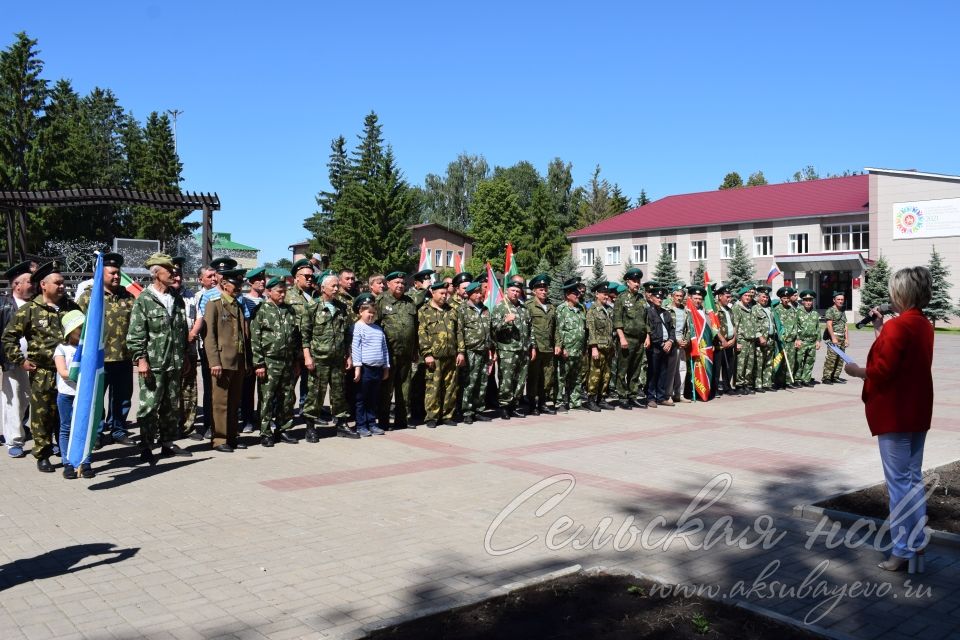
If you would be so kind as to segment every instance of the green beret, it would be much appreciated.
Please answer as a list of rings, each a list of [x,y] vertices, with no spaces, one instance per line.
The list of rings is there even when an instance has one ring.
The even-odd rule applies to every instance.
[[[29,273],[32,262],[28,260],[13,266],[4,273],[5,278],[11,281],[25,273]]]
[[[706,296],[706,290],[704,287],[697,285],[692,285],[687,288],[687,293],[691,295],[695,295]]]
[[[682,282],[677,282],[670,286],[670,293],[673,293],[677,291],[685,291],[686,285]]]
[[[838,296],[845,296],[845,292],[843,291],[835,291],[832,293],[832,297],[835,298]]]
[[[640,280],[643,276],[643,272],[638,268],[631,268],[626,271],[622,277],[626,280]]]
[[[619,284],[616,288],[616,293],[619,294],[626,292],[628,290],[627,286],[623,284]]]
[[[580,282],[579,278],[572,278],[563,282],[562,289],[565,293],[572,290],[576,291],[579,287]]]
[[[248,271],[246,275],[246,279],[251,282],[258,278],[266,278],[266,268],[260,267],[255,269]]]
[[[813,290],[805,289],[800,292],[801,299],[816,299],[816,294]]]
[[[173,272],[175,268],[172,258],[168,255],[164,253],[153,253],[144,263],[145,267],[161,266]]]
[[[524,282],[520,281],[511,281],[506,284],[506,288],[516,288],[522,291],[524,288]]]
[[[417,272],[413,275],[413,280],[418,281],[423,280],[436,273],[431,269],[424,269]]]
[[[266,289],[272,289],[281,284],[286,285],[285,279],[278,277],[272,277],[267,281],[265,285]]]
[[[226,256],[224,257],[216,258],[210,263],[210,267],[214,269],[219,273],[235,269],[237,266],[236,260]]]
[[[754,291],[754,287],[751,285],[743,285],[737,292],[738,297],[745,295]]]
[[[299,270],[306,268],[310,268],[312,272],[313,268],[312,263],[307,258],[302,258],[294,263],[291,269],[291,275],[296,275]]]
[[[770,294],[771,292],[771,287],[766,285],[762,285],[755,287],[755,289],[758,294],[762,293],[765,294]]]
[[[444,281],[440,281],[430,285],[429,289],[432,291],[442,289],[446,289],[447,285]]]
[[[469,294],[482,288],[482,284],[478,281],[474,281],[469,283],[464,289],[465,293]]]
[[[406,277],[406,273],[402,271],[392,271],[385,276],[385,280],[389,282],[396,279],[402,279]]]
[[[105,267],[110,266],[119,268],[123,266],[124,260],[123,256],[114,252],[103,254],[103,263]]]
[[[602,292],[607,293],[609,286],[609,281],[602,281],[593,285],[591,290],[594,292]]]
[[[468,272],[460,272],[453,277],[452,283],[454,287],[458,287],[461,283],[466,282],[470,282],[474,280],[473,275]]]
[[[356,314],[359,310],[360,306],[364,304],[372,304],[375,302],[375,298],[373,294],[368,292],[359,294],[354,300],[353,303],[353,309]]]
[[[543,273],[535,276],[531,279],[530,284],[530,288],[533,289],[537,288],[541,286],[549,286],[551,282],[551,277],[547,274]]]

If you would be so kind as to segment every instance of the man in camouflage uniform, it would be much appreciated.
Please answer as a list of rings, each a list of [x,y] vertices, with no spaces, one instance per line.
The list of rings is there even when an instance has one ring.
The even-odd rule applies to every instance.
[[[180,422],[180,436],[192,436],[192,428],[196,420],[198,395],[197,382],[197,373],[199,358],[197,341],[190,338],[191,334],[188,330],[188,341],[184,357],[185,365],[185,370],[181,383],[181,392],[178,405],[178,414]],[[197,301],[191,291],[184,288],[183,283],[183,272],[186,261],[184,257],[177,256],[172,258],[174,266],[173,277],[170,288],[172,294],[178,296],[183,300],[188,329],[194,325],[197,315]]]
[[[335,419],[337,435],[354,439],[360,437],[356,430],[348,426],[349,413],[343,388],[344,370],[353,368],[349,348],[352,326],[349,322],[349,313],[337,297],[339,278],[331,274],[324,277],[321,282],[321,297],[307,309],[307,314],[302,320],[300,328],[302,335],[302,353],[304,365],[310,374],[306,403],[303,411],[306,423],[306,441],[314,443],[319,441],[316,425],[324,399],[329,389],[331,412]]]
[[[294,279],[294,285],[287,290],[284,302],[292,308],[300,326],[302,335],[304,319],[308,316],[308,312],[314,303],[314,272],[312,264],[307,258],[296,261],[291,269],[291,273]],[[307,400],[309,381],[309,371],[303,366],[302,353],[296,358],[300,366],[299,387],[299,407],[302,411]]]
[[[773,391],[773,359],[777,332],[770,303],[770,286],[756,286],[757,298],[757,304],[751,309],[752,329],[752,335],[755,345],[755,356],[754,387],[757,392]]]
[[[482,302],[482,285],[478,282],[470,282],[465,289],[467,298],[457,309],[458,325],[458,346],[465,357],[465,365],[462,369],[461,383],[462,393],[460,397],[464,424],[471,424],[475,421],[490,421],[489,417],[483,415],[486,382],[489,377],[496,357],[491,336],[490,312]]]
[[[618,359],[617,374],[614,380],[621,408],[627,409],[644,406],[646,401],[640,398],[646,386],[646,349],[649,345],[648,330],[646,324],[646,299],[640,291],[643,274],[640,269],[631,268],[623,275],[627,290],[618,296],[613,311],[613,327],[616,333],[620,351]]]
[[[80,309],[65,293],[64,279],[53,263],[48,263],[35,270],[30,280],[41,293],[18,309],[4,331],[2,338],[4,354],[8,363],[29,372],[30,388],[30,427],[34,441],[32,452],[40,471],[49,473],[55,471],[48,458],[53,452],[53,436],[59,433],[59,422],[56,403],[57,395],[54,351],[63,338],[61,323],[62,316],[69,311]],[[27,355],[23,356],[20,343],[21,337],[27,341]],[[61,449],[65,449],[67,443],[59,443]]]
[[[175,267],[171,257],[165,254],[155,253],[145,263],[153,277],[153,282],[138,296],[133,305],[127,336],[127,344],[139,376],[139,400],[137,420],[141,433],[141,459],[152,465],[156,462],[152,449],[156,440],[160,441],[162,455],[191,456],[173,442],[179,435],[179,415],[177,409],[179,402],[182,376],[185,368],[185,353],[188,329],[183,299],[171,292]]]
[[[845,351],[848,349],[850,343],[848,338],[846,326],[846,317],[844,309],[845,301],[844,291],[833,291],[833,305],[825,312],[826,324],[826,334],[832,344]],[[827,348],[822,377],[823,384],[845,383],[845,379],[839,377],[844,367],[844,363],[834,351]]]
[[[796,352],[794,375],[797,383],[803,386],[814,387],[812,373],[817,351],[821,346],[821,336],[819,324],[820,313],[815,308],[816,293],[808,288],[800,292],[801,306],[797,311],[798,338],[800,345]]]
[[[586,311],[580,303],[579,279],[571,279],[564,282],[562,289],[566,301],[556,309],[556,331],[554,341],[558,363],[557,393],[556,402],[559,410],[567,411],[571,408],[578,409],[582,408],[581,390],[584,376],[583,364],[586,341]]]
[[[719,324],[715,337],[715,345],[712,388],[717,396],[734,393],[736,372],[736,331],[734,327],[731,304],[731,292],[728,285],[715,286],[716,304],[716,313]]]
[[[426,412],[425,407],[426,370],[421,361],[413,366],[411,380],[410,403],[411,423],[415,425],[422,424],[425,419]],[[435,272],[431,269],[423,269],[412,276],[414,288],[409,294],[419,310],[431,300],[430,279]],[[452,306],[448,295],[447,305]]]
[[[745,285],[738,290],[738,301],[734,304],[731,312],[736,340],[736,387],[741,395],[747,395],[756,392],[753,387],[756,362],[753,322],[751,310],[751,305],[754,289],[750,285]]]
[[[527,395],[529,410],[534,416],[542,413],[555,414],[556,410],[548,406],[546,402],[555,398],[556,392],[554,386],[555,357],[556,309],[549,299],[550,276],[546,274],[540,274],[531,279],[530,286],[534,294],[526,301],[525,306],[531,318],[533,345],[536,349],[536,357],[530,360],[527,381]]]
[[[615,409],[606,400],[607,388],[610,382],[610,360],[613,354],[613,322],[610,311],[607,306],[609,286],[609,282],[599,282],[593,286],[595,301],[586,315],[588,357],[587,394],[586,408],[597,413],[602,409]]]
[[[259,383],[260,433],[262,446],[272,447],[276,440],[295,445],[299,441],[290,432],[293,424],[294,382],[299,372],[296,368],[301,348],[301,342],[299,326],[293,309],[285,303],[286,285],[283,279],[275,277],[266,282],[266,301],[261,304],[251,323],[251,344],[252,366]],[[276,434],[271,427],[272,420],[276,425]]]
[[[775,372],[774,386],[778,388],[794,388],[800,386],[796,368],[796,356],[797,350],[802,344],[798,336],[799,329],[798,322],[798,310],[792,302],[793,296],[797,291],[791,287],[785,286],[778,289],[776,294],[781,303],[772,310],[779,325],[778,334],[782,351],[780,365]]]
[[[386,276],[387,290],[376,299],[377,318],[387,340],[390,359],[389,377],[381,384],[381,401],[377,423],[384,427],[389,424],[391,401],[394,401],[394,429],[401,429],[415,426],[410,423],[410,384],[413,367],[418,362],[418,348],[417,311],[416,304],[405,292],[405,272],[393,271]]]
[[[532,346],[529,311],[519,302],[524,283],[514,281],[508,283],[505,298],[493,311],[491,321],[493,334],[498,354],[499,415],[503,419],[522,418],[526,415],[517,404],[523,390],[530,358],[536,356],[536,348]]]
[[[445,283],[439,282],[430,286],[431,300],[422,306],[418,313],[418,338],[421,366],[425,371],[425,394],[424,398],[426,427],[435,428],[438,423],[449,426],[456,426],[454,416],[458,394],[457,368],[462,366],[465,360],[463,339],[458,329],[458,313],[447,304],[447,289]]]
[[[431,269],[424,269],[412,275],[413,286],[413,290],[408,294],[415,303],[418,309],[430,301],[432,296],[430,278],[436,272]]]
[[[135,299],[133,295],[120,285],[120,270],[125,259],[117,253],[108,253],[103,255],[104,319],[103,329],[104,351],[104,385],[107,395],[106,420],[100,423],[98,447],[112,443],[130,445],[134,442],[127,436],[126,421],[131,405],[133,386],[132,363],[126,341],[132,307]],[[86,314],[90,303],[92,292],[89,288],[77,300],[78,307]]]
[[[348,326],[352,327],[359,319],[354,309],[354,295],[356,288],[356,275],[352,269],[343,268],[338,272],[339,288],[336,298],[343,303],[348,312]],[[352,369],[344,371],[344,392],[350,417],[355,419],[356,401],[356,388],[354,380],[354,373]]]

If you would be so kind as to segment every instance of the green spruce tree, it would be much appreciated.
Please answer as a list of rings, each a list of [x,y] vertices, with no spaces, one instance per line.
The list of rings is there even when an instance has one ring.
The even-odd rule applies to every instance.
[[[923,311],[935,328],[937,321],[950,322],[950,318],[955,314],[956,310],[953,305],[950,295],[951,284],[949,279],[950,271],[944,262],[934,246],[927,266],[930,272],[932,285],[932,293],[930,301]]]
[[[329,256],[335,251],[334,232],[334,215],[338,201],[342,195],[349,177],[350,165],[346,147],[346,139],[341,135],[331,141],[331,151],[327,165],[330,191],[320,191],[315,199],[318,208],[310,217],[305,220],[303,226],[311,235],[310,251]]]
[[[516,194],[508,182],[502,179],[495,178],[480,183],[470,208],[472,227],[471,234],[474,238],[473,255],[482,262],[489,260],[494,269],[502,271],[504,264],[505,243],[517,235],[516,230],[522,227],[518,224],[523,218],[523,211],[518,203]]]
[[[699,261],[697,267],[692,276],[691,285],[704,286],[706,267],[705,263],[703,261]]]
[[[640,195],[638,197],[637,202],[637,206],[640,207],[645,206],[650,203],[650,199],[644,189],[641,189]]]
[[[736,290],[745,285],[751,285],[755,284],[755,266],[753,261],[748,252],[746,245],[741,238],[737,237],[735,242],[733,255],[728,266],[727,279],[723,282],[730,286],[732,290]]]
[[[675,261],[666,243],[662,244],[660,253],[652,275],[654,281],[664,286],[669,286],[677,282],[679,279]]]
[[[861,291],[861,304],[859,310],[861,317],[866,315],[870,309],[884,303],[889,303],[889,294],[888,287],[890,275],[889,265],[885,257],[881,255],[876,261],[874,265],[867,270],[864,277],[864,285]]]
[[[598,255],[594,261],[591,270],[591,274],[589,279],[586,284],[587,286],[587,298],[592,301],[595,298],[593,290],[594,286],[607,280],[602,259]]]
[[[563,258],[550,272],[551,277],[550,294],[551,299],[557,304],[561,303],[565,298],[562,288],[564,282],[582,276],[582,271],[570,251]]]

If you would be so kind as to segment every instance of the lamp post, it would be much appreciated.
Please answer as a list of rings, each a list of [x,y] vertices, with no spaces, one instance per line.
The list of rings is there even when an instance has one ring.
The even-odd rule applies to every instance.
[[[175,109],[169,109],[165,112],[170,115],[172,119],[173,123],[173,133],[174,137],[175,153],[179,154],[178,153],[177,146],[177,122],[178,116],[184,113],[183,110]]]

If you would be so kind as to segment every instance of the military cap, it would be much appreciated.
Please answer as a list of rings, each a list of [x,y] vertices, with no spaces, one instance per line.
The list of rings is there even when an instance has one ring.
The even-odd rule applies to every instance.
[[[593,285],[591,290],[594,292],[602,292],[607,293],[609,286],[609,281],[602,281]]]
[[[103,254],[103,263],[105,267],[110,266],[119,268],[123,266],[124,260],[123,256],[118,253],[111,252]]]
[[[656,281],[648,281],[641,284],[643,288],[646,292],[651,292],[660,286]]]
[[[184,266],[186,262],[186,258],[182,256],[176,256],[171,258],[172,261],[176,269],[182,271]]]
[[[580,281],[579,278],[572,278],[565,281],[562,286],[562,290],[566,293],[570,290],[575,290],[579,288]]]
[[[246,279],[251,282],[256,279],[261,278],[266,279],[266,269],[262,267],[258,267],[246,273]]]
[[[511,281],[507,283],[506,288],[516,288],[521,290],[521,292],[524,288],[524,282],[520,281]]]
[[[435,274],[435,271],[431,269],[424,269],[417,272],[413,275],[413,281],[421,281],[428,278],[434,274]]]
[[[13,266],[6,271],[4,275],[9,281],[13,281],[16,278],[25,273],[29,273],[32,262],[28,260]]]
[[[488,280],[488,276],[485,272],[476,278],[475,277],[474,282],[481,283],[486,283]]]
[[[461,272],[454,275],[452,283],[454,287],[458,287],[461,283],[466,282],[470,282],[474,280],[473,275],[468,272]]]
[[[40,266],[31,276],[31,282],[35,284],[39,283],[47,276],[53,273],[58,273],[60,272],[58,264],[56,261],[51,261]]]
[[[236,269],[225,270],[219,272],[222,280],[225,280],[241,287],[246,271],[245,269],[234,268]]]
[[[801,291],[800,290],[800,295],[801,299],[816,299],[816,293],[812,290],[806,289]]]
[[[291,275],[296,275],[298,271],[302,269],[307,268],[311,269],[311,273],[313,270],[313,266],[309,259],[303,258],[294,263],[291,269]]]
[[[686,285],[682,282],[677,282],[672,284],[669,288],[671,293],[678,291],[685,291]]]
[[[237,265],[237,261],[227,256],[222,257],[211,260],[210,267],[214,269],[219,273],[236,269]]]
[[[717,295],[722,295],[727,293],[731,293],[731,288],[727,285],[723,284],[714,288],[714,293]]]
[[[643,276],[643,272],[638,268],[631,268],[626,271],[623,276],[624,280],[640,280]]]
[[[838,296],[845,296],[845,292],[843,291],[833,291],[832,296],[834,298],[836,298]]]
[[[286,284],[285,279],[278,277],[272,277],[266,282],[265,287],[267,289],[272,289],[281,284]]]
[[[372,304],[375,302],[375,298],[373,294],[368,292],[365,292],[360,294],[354,299],[353,304],[353,309],[356,314],[359,310],[360,306],[364,304]]]
[[[544,274],[539,274],[533,277],[530,282],[530,288],[533,289],[537,288],[541,286],[549,286],[551,282],[551,278],[548,274],[542,273]]]
[[[754,287],[750,285],[743,285],[737,292],[738,297],[745,295],[754,291]]]
[[[402,279],[406,277],[406,273],[402,271],[396,270],[390,272],[386,274],[385,279],[388,282],[397,279]]]
[[[481,282],[475,281],[469,283],[465,288],[465,293],[469,294],[482,288]]]
[[[760,285],[755,287],[755,289],[758,294],[762,293],[769,294],[771,293],[772,289],[770,286],[764,285]]]
[[[667,287],[656,286],[651,288],[651,294],[662,299],[666,297],[668,293]]]
[[[325,269],[319,273],[316,277],[317,281],[321,282],[327,277],[331,275],[337,276],[335,271],[331,269]]]
[[[446,289],[447,285],[445,282],[440,281],[430,285],[429,289],[432,291],[442,289]]]
[[[171,256],[164,253],[153,253],[143,264],[148,268],[154,266],[161,266],[171,271],[175,270],[175,265]]]
[[[706,290],[704,287],[697,285],[692,285],[686,288],[688,294],[692,295],[696,295],[705,296],[706,294]]]

